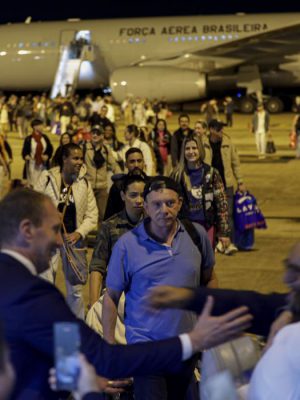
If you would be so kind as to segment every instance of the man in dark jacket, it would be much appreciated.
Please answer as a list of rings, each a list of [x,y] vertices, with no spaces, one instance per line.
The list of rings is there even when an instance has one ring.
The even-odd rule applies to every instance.
[[[190,117],[186,114],[180,114],[178,118],[179,125],[179,129],[175,131],[172,137],[171,142],[171,151],[172,165],[174,168],[177,164],[180,158],[181,148],[184,138],[190,134],[194,132],[193,131],[189,126],[190,122]]]
[[[106,220],[115,214],[123,210],[124,206],[124,203],[121,197],[121,193],[123,182],[127,175],[128,174],[116,174],[112,176],[113,183],[110,189],[107,202],[104,218]],[[146,179],[146,175],[143,171],[145,166],[144,159],[142,151],[138,148],[132,147],[126,151],[125,156],[125,163],[128,173],[135,171],[135,174],[142,174]]]

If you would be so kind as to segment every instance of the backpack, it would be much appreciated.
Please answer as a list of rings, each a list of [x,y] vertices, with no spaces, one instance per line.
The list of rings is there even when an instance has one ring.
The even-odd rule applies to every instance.
[[[190,237],[200,253],[202,256],[203,251],[202,250],[202,244],[200,238],[200,236],[197,230],[194,225],[190,220],[186,219],[181,219],[180,221],[183,225]],[[204,286],[203,283],[203,270],[201,267],[200,272],[200,286]]]

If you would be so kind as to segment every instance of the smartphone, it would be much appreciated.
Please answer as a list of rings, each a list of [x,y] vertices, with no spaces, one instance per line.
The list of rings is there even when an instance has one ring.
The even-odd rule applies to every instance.
[[[80,343],[80,336],[79,325],[76,323],[63,322],[54,324],[54,347],[56,375],[56,385],[58,390],[73,391],[77,389],[77,383],[80,371],[79,357]]]

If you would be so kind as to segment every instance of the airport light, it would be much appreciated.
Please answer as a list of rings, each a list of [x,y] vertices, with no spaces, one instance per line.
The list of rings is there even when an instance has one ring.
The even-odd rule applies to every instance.
[[[19,50],[18,53],[20,55],[26,55],[31,54],[31,51],[29,50]]]

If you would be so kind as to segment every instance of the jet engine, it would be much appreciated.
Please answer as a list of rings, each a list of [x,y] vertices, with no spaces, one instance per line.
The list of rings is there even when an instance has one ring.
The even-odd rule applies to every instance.
[[[131,95],[135,97],[149,98],[149,99],[165,97],[168,102],[183,102],[192,100],[206,96],[206,77],[205,75],[193,70],[170,67],[127,67],[115,70],[110,77],[110,85],[114,99],[120,104],[126,96]]]

